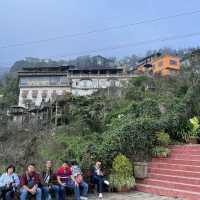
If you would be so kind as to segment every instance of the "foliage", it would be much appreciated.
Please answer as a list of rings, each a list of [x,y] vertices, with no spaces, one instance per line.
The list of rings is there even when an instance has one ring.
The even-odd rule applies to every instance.
[[[154,155],[167,155],[168,151],[165,147],[171,140],[174,143],[181,143],[185,142],[190,138],[200,134],[200,128],[197,128],[197,121],[194,117],[195,115],[198,120],[200,116],[200,76],[199,57],[195,60],[188,54],[189,63],[188,67],[183,67],[179,76],[168,78],[156,77],[137,77],[130,81],[127,87],[121,88],[121,95],[117,98],[110,96],[104,91],[100,94],[97,93],[93,95],[85,97],[75,97],[71,96],[59,106],[64,106],[64,118],[66,122],[65,126],[47,130],[42,129],[43,135],[41,136],[38,132],[33,130],[23,131],[19,133],[9,129],[8,116],[0,116],[1,129],[0,133],[1,147],[0,157],[3,165],[18,159],[21,165],[33,159],[37,158],[37,162],[42,166],[45,159],[50,159],[57,160],[56,164],[59,165],[63,159],[76,159],[86,171],[90,168],[95,159],[102,160],[108,169],[112,166],[113,160],[120,152],[132,161],[141,161],[148,160],[153,152]],[[18,62],[14,65],[12,70],[14,71],[21,67],[50,66],[68,64],[72,64],[90,66],[98,62],[98,57],[95,58],[88,56],[69,61],[61,61],[55,62],[51,60],[47,61],[31,58]],[[4,96],[0,100],[2,109],[17,103],[18,91],[16,77],[8,75],[0,84],[0,94]],[[101,61],[101,67],[105,64],[112,65],[116,62],[115,58]],[[15,147],[14,142],[16,141],[17,151],[10,151]],[[135,62],[134,55],[131,62]],[[30,148],[31,143],[35,148]],[[123,62],[127,64],[128,60]]]
[[[122,153],[131,159],[139,161],[147,160],[153,144],[153,136],[156,131],[160,130],[160,126],[159,121],[155,120],[151,118],[138,118],[134,120],[130,117],[124,117],[121,119],[117,119],[113,121],[108,130],[102,134],[102,143],[98,146],[97,151],[97,157],[101,159],[108,165],[110,165],[113,159],[118,153]]]
[[[160,146],[165,146],[169,145],[170,141],[171,141],[170,138],[169,134],[168,134],[163,131],[159,131],[161,132],[157,132],[155,136],[156,138],[156,144]]]
[[[165,147],[159,146],[155,146],[152,151],[153,158],[154,157],[168,157],[170,154],[170,149],[169,149]]]
[[[199,119],[196,117],[194,117],[189,120],[191,125],[191,128],[192,138],[197,138],[200,131],[200,126]]]
[[[137,109],[137,114],[140,118],[140,116],[145,117],[150,117],[159,118],[161,114],[157,101],[149,98],[145,98],[142,102],[138,104]]]
[[[127,189],[128,190],[133,189],[135,185],[135,181],[134,177],[129,177],[125,178],[123,177],[119,177],[113,174],[112,173],[109,177],[110,187],[113,189],[117,189],[117,191],[122,192],[124,188],[126,192]]]
[[[124,155],[120,154],[117,156],[116,156],[113,162],[112,167],[113,173],[118,175],[120,176],[127,177],[132,175],[133,173],[133,167],[131,163]]]
[[[197,117],[192,117],[194,118],[189,119],[187,123],[187,129],[182,129],[180,134],[182,138],[182,141],[187,142],[192,139],[194,139],[198,137],[199,136],[200,128],[199,121]]]
[[[64,133],[56,133],[55,135],[51,136],[49,143],[48,142],[46,146],[43,145],[41,151],[42,156],[48,159],[57,160],[61,162],[66,159],[71,160],[75,159],[78,161],[76,162],[81,162],[85,156],[92,147],[95,142],[96,138],[95,135],[87,136],[71,136]],[[84,167],[87,168],[87,166]]]
[[[8,74],[3,78],[2,83],[0,89],[0,94],[2,95],[2,99],[1,97],[0,100],[1,107],[7,107],[12,105],[16,105],[17,103],[19,91],[18,86],[18,81],[17,77],[14,76],[10,74]]]
[[[120,191],[121,190],[124,188],[129,189],[133,188],[135,184],[135,180],[133,176],[133,167],[131,163],[124,155],[120,154],[115,157],[115,158],[112,165],[112,172],[109,178],[111,187],[116,189]]]

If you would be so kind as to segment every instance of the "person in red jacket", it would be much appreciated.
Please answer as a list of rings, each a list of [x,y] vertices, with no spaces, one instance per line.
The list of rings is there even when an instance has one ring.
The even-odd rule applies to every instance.
[[[65,161],[62,166],[57,171],[57,180],[60,186],[61,200],[64,200],[65,198],[65,188],[69,188],[74,190],[75,198],[75,200],[87,200],[88,198],[86,197],[88,190],[88,184],[84,183],[80,185],[74,178],[72,175],[72,171],[70,165],[68,161]],[[83,190],[83,196],[80,196],[80,186]]]
[[[35,164],[29,164],[26,171],[22,176],[20,180],[21,185],[20,194],[20,200],[26,200],[28,196],[28,194],[34,195],[36,200],[41,200],[42,196],[42,193],[41,188],[40,190],[42,180],[40,176],[36,171],[35,168]]]

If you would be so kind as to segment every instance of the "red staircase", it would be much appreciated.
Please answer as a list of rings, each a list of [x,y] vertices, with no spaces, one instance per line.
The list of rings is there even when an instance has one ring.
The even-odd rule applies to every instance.
[[[150,164],[149,162],[148,169],[148,178],[144,180],[138,180],[136,186],[136,190],[143,192],[151,193],[163,196],[173,197],[177,197],[186,200],[200,200],[200,145],[185,145],[181,146],[171,146],[171,156],[168,158],[154,158]]]

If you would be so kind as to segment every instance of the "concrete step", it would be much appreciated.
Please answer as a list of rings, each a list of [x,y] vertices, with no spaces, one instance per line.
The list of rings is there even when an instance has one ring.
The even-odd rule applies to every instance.
[[[197,160],[198,161],[199,160],[200,162],[200,155],[185,154],[175,154],[177,153],[173,154],[173,152],[169,157],[169,158],[173,159],[171,158],[177,159],[192,160]]]
[[[182,145],[170,146],[171,154],[169,158],[153,158],[151,163],[149,163],[148,168],[148,178],[144,180],[137,180],[136,190],[151,193],[159,195],[162,195],[170,197],[177,197],[182,198],[186,200],[200,200],[200,144],[197,145]]]
[[[183,170],[170,169],[154,168],[149,167],[148,172],[151,173],[156,173],[168,175],[173,175],[180,176],[189,177],[200,178],[200,172],[187,171]]]
[[[187,171],[200,172],[200,166],[187,165],[179,164],[175,164],[160,162],[152,162],[147,165],[151,168],[155,168],[170,169],[183,170]]]
[[[157,186],[155,186],[144,184],[137,184],[136,187],[137,190],[141,192],[143,192],[152,193],[157,195],[164,196],[179,198],[183,198],[185,200],[200,200],[200,192],[193,192],[181,190],[169,188]]]
[[[200,185],[200,178],[188,177],[181,176],[171,175],[167,175],[155,173],[150,173],[148,174],[149,178],[153,178],[155,179],[169,181],[183,183],[196,185]]]
[[[162,187],[175,189],[188,191],[195,192],[200,192],[200,185],[196,185],[183,183],[170,181],[161,180],[153,178],[149,178],[144,180],[139,180],[138,183],[141,184],[149,185],[158,186]]]
[[[198,155],[200,155],[200,150],[192,150],[188,149],[190,150],[186,149],[182,149],[176,148],[178,149],[171,149],[171,154],[176,154],[174,153],[183,154]]]
[[[200,144],[194,144],[190,145],[173,145],[168,147],[172,150],[180,150],[184,151],[193,150],[200,150]]]
[[[187,160],[183,159],[171,158],[154,158],[153,157],[152,162],[157,162],[161,163],[160,162],[172,164],[180,164],[187,165],[200,166],[200,160]]]

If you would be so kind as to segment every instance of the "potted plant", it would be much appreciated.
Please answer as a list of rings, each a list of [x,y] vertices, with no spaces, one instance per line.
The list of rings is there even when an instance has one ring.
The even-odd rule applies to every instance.
[[[112,172],[110,176],[109,177],[110,185],[111,189],[115,190],[119,192],[127,192],[134,188],[135,184],[135,179],[133,175],[133,167],[130,161],[124,155],[120,154],[114,159],[112,166]]]
[[[159,132],[156,132],[155,139],[155,143],[157,146],[161,146],[166,147],[170,144],[171,140],[169,134],[165,132],[163,130]]]
[[[168,147],[169,143],[171,142],[169,134],[165,133],[164,131],[160,131],[155,134],[155,146],[152,150],[152,156],[154,157],[161,158],[165,158],[169,156],[170,154],[170,149]]]
[[[170,149],[165,147],[159,146],[157,146],[153,148],[152,153],[153,157],[160,158],[165,158],[169,156],[170,154]]]
[[[188,135],[187,139],[186,137],[186,142],[192,144],[197,144],[198,142],[198,134],[200,127],[199,119],[196,117],[194,117],[189,120],[191,126],[191,130],[189,134]]]
[[[198,135],[196,134],[193,133],[195,132],[190,132],[186,134],[185,138],[185,142],[188,144],[198,144]]]
[[[143,161],[145,162],[134,162],[134,177],[138,179],[143,179],[147,178],[148,174],[148,166],[147,162]]]

